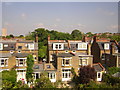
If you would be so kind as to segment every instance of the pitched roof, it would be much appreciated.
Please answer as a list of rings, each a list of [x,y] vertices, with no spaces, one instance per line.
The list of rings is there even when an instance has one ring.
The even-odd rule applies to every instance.
[[[107,43],[110,45],[113,43],[111,42],[98,42],[98,45],[101,50],[104,50],[104,44]],[[115,50],[118,50],[118,48],[115,44],[114,46]],[[111,50],[111,47],[110,48]]]
[[[97,64],[93,64],[93,66],[96,72],[106,71],[105,70],[105,68],[99,63],[95,63]]]
[[[45,70],[43,68],[43,64],[34,64],[33,68],[34,72],[39,72]]]
[[[11,56],[11,54],[9,53],[2,53],[1,52],[0,57],[5,58],[7,58]]]
[[[30,54],[28,53],[15,53],[12,55],[18,58],[23,58],[28,56]]]
[[[56,56],[61,57],[70,57],[75,56],[71,53],[58,53],[58,55]]]

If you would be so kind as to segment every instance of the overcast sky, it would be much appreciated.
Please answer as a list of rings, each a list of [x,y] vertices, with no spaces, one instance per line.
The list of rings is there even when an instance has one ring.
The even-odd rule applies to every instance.
[[[2,27],[7,29],[9,35],[10,34],[18,35],[22,34],[25,35],[29,32],[33,31],[37,28],[45,28],[49,30],[55,30],[63,32],[67,32],[71,33],[72,30],[77,29],[85,33],[88,32],[98,33],[101,32],[118,32],[118,3],[116,2],[3,2],[2,5]]]

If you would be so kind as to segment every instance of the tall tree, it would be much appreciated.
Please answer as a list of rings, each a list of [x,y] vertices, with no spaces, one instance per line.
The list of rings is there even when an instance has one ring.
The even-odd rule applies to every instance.
[[[32,82],[33,76],[32,77],[33,70],[34,60],[32,55],[31,54],[27,56],[27,65],[26,78],[28,82]]]
[[[82,38],[82,33],[78,30],[73,30],[71,34],[73,38],[73,39],[77,40],[81,40]]]

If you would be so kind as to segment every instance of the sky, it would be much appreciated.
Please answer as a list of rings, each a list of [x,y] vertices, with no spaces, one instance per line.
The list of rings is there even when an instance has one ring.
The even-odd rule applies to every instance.
[[[116,2],[2,2],[2,28],[6,28],[8,33],[8,34],[19,35],[27,35],[28,33],[33,31],[38,28],[44,28],[50,30],[54,30],[62,32],[66,32],[70,33],[74,30],[77,29],[84,33],[88,32],[97,33],[108,32],[117,33],[118,31],[118,3]]]

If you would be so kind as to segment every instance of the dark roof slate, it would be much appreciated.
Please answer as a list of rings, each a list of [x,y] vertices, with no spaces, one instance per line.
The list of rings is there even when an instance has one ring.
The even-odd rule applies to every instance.
[[[45,70],[43,68],[43,64],[34,64],[33,68],[34,72],[39,72]]]
[[[28,56],[30,54],[26,53],[16,53],[12,55],[18,58],[23,58]]]
[[[61,57],[70,57],[75,56],[73,54],[69,53],[58,53],[58,55],[56,56]]]
[[[100,72],[104,70],[103,69],[99,64],[97,64],[93,65],[93,66],[96,72]]]

